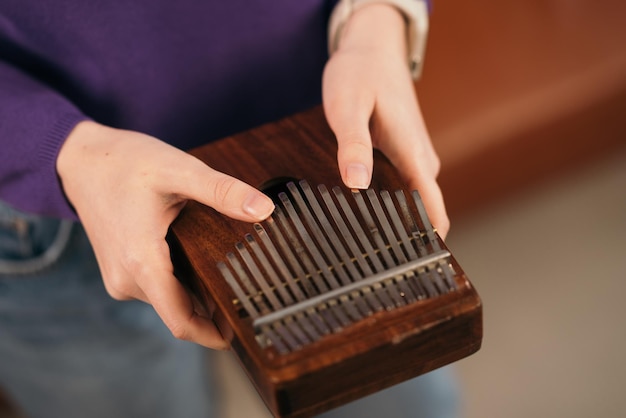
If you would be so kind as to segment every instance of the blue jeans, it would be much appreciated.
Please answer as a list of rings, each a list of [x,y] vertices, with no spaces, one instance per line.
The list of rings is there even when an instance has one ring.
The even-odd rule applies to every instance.
[[[196,345],[174,339],[150,306],[141,302],[118,302],[109,297],[104,288],[93,252],[81,224],[31,216],[14,210],[0,202],[0,387],[12,397],[29,418],[71,417],[176,418],[216,417],[216,385],[211,381],[210,360],[207,350]],[[399,418],[418,417],[457,417],[457,391],[451,371],[444,368],[322,415],[326,418],[343,417],[373,417]]]

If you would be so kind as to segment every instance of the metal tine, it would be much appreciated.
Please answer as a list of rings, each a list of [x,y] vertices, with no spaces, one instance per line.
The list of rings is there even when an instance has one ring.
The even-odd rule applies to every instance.
[[[271,312],[266,303],[263,299],[259,294],[259,290],[252,284],[246,272],[235,255],[232,253],[228,253],[227,257],[233,269],[239,278],[241,282],[251,298],[252,298],[259,308],[262,315],[264,315]]]
[[[339,321],[343,327],[347,327],[353,323],[342,310],[342,306],[339,305],[336,300],[331,300],[327,302],[327,306],[329,310]]]
[[[343,193],[339,187],[336,186],[332,189],[336,197],[352,228],[373,265],[376,272],[378,273],[382,272],[384,268],[364,230],[363,230]],[[381,308],[387,310],[393,309],[395,305],[386,293],[385,289],[380,284],[376,284],[372,286],[377,297],[380,301],[382,305],[371,306],[376,310],[381,310]],[[359,197],[361,195],[356,192]],[[353,198],[355,195],[353,192]]]
[[[395,197],[404,219],[405,223],[404,231],[411,231],[411,236],[416,246],[412,245],[410,238],[407,242],[403,242],[409,253],[409,258],[418,257],[424,257],[429,254],[424,242],[418,226],[408,206],[408,203],[402,190],[395,191]],[[426,270],[423,266],[411,273],[413,280],[408,281],[416,291],[420,298],[426,298],[438,295],[439,292],[433,282],[426,277]],[[396,217],[393,221],[397,223],[397,228],[402,228],[402,223],[396,212]]]
[[[328,288],[326,284],[319,275],[308,255],[305,249],[301,244],[282,211],[278,208],[276,208],[275,213],[280,224],[287,234],[287,238],[297,253],[300,257],[318,289],[317,294],[322,294],[328,291]],[[328,312],[321,312],[321,316],[325,319],[326,323],[334,330],[337,331],[342,329],[342,327],[334,316],[328,314]],[[302,283],[309,284],[309,280],[306,280],[307,274],[299,268],[298,274],[301,278]]]
[[[389,255],[395,255],[395,261],[388,265],[395,266],[399,264],[404,264],[409,261],[398,243],[398,238],[391,227],[389,223],[388,217],[385,213],[376,193],[370,188],[366,193],[372,207],[384,234],[391,248],[390,252],[385,245],[385,249]],[[385,284],[388,288],[393,298],[398,306],[403,306],[407,302],[403,295],[397,289],[396,284],[402,283],[402,278],[396,282],[394,279],[388,279]],[[409,295],[408,299],[414,299],[412,292],[408,289],[401,289],[405,295]]]
[[[304,179],[299,184],[314,213],[315,217],[321,226],[328,239],[324,240],[323,236],[320,237],[323,250],[327,256],[338,275],[343,285],[349,284],[357,280],[362,277],[359,272],[351,261],[351,257],[346,250],[319,203],[317,198],[310,186]],[[362,315],[368,315],[372,313],[371,309],[366,305],[358,291],[351,293],[352,301],[357,305],[358,311],[357,310],[358,317],[353,318],[356,320],[362,319]],[[350,305],[353,303],[345,297],[341,301]],[[343,267],[348,270],[351,278],[347,276]],[[340,256],[341,260],[337,259],[335,252]],[[297,201],[298,205],[305,203]],[[315,226],[311,225],[312,229]]]
[[[306,276],[310,274],[312,278],[316,288],[315,294],[319,294],[324,293],[328,290],[328,286],[318,274],[305,249],[301,244],[296,234],[291,227],[286,217],[279,208],[275,208],[275,212],[278,222],[284,231],[291,248],[295,251],[297,258],[294,255],[294,260],[301,260],[304,265],[303,267],[307,270],[306,272],[301,268],[299,263],[295,262],[298,265],[297,274],[305,284],[309,281],[305,280]]]
[[[318,290],[312,285],[311,281],[307,279],[307,275],[302,268],[291,248],[292,245],[300,257],[307,265],[308,270],[312,268],[312,264],[285,217],[280,208],[275,207],[274,215],[287,235],[286,241],[278,225],[273,218],[268,218],[267,222],[272,232],[273,236],[277,238],[281,247],[296,275],[302,279],[300,280],[309,297],[320,294],[328,290],[328,289],[319,276],[314,276],[315,270],[311,275],[316,282],[317,286],[324,290]],[[320,314],[331,329],[336,330],[341,330],[341,325],[332,316],[324,315],[320,312]],[[329,330],[320,328],[321,331],[328,334]],[[292,243],[291,247],[288,243],[287,240]]]
[[[337,185],[332,189],[344,213],[356,235],[374,266],[374,269],[379,272],[385,269],[379,258],[375,255],[375,251],[365,232],[356,219],[356,216],[352,210],[351,206],[348,203],[341,189]],[[358,194],[358,192],[353,192],[353,198],[355,193]],[[369,270],[369,264],[365,263],[368,267]],[[371,269],[368,274],[371,275]]]
[[[264,229],[256,229],[256,230],[273,259],[279,267],[291,290],[299,301],[305,300],[306,296],[292,277],[291,274],[284,263],[279,253],[274,246]],[[278,242],[283,254],[298,277],[304,278],[306,275],[302,269],[285,238],[273,217],[269,217],[266,222],[273,236]],[[308,296],[314,296],[320,294],[308,280],[300,280],[304,290]],[[277,207],[275,211],[275,217],[279,216],[280,211]]]
[[[357,220],[356,216],[343,193],[339,187],[333,187],[333,191],[341,208],[360,243],[372,264],[376,273],[382,272],[385,268],[380,260],[369,239],[365,232]],[[386,290],[380,283],[376,283],[372,287],[375,297],[374,301],[379,301],[379,303],[373,303],[372,307],[377,311],[383,310],[390,310],[394,308],[395,304],[389,297]],[[365,260],[364,269],[369,277],[374,274]]]
[[[413,190],[411,193],[412,196],[425,229],[425,231],[434,250],[436,251],[441,249],[440,245],[438,241],[435,236],[434,229],[429,219],[419,192],[417,190]]]
[[[225,263],[221,262],[217,264],[223,276],[235,293],[250,316],[254,319],[260,316],[259,312],[251,302]],[[281,341],[281,338],[289,345],[291,349],[297,349],[302,345],[292,338],[280,323],[275,329],[281,337],[278,337],[270,327],[266,326],[261,327],[261,331],[271,342],[282,355],[290,351]],[[233,259],[237,265],[238,261],[232,252],[227,255],[233,265]],[[254,288],[249,281],[244,280],[247,287],[250,286],[249,290],[253,293]],[[263,303],[258,304],[264,307]]]
[[[416,190],[412,191],[412,195],[425,228],[429,239],[434,250],[437,251],[441,249],[441,245],[435,235],[434,229],[429,219],[419,192]],[[449,265],[445,262],[441,262],[440,265],[446,277],[446,281],[450,289],[456,289],[456,283],[452,277]],[[442,291],[444,290],[443,283],[438,274],[437,276],[436,282]]]
[[[448,284],[444,282],[442,275],[439,270],[438,266],[433,266],[428,268],[425,273],[430,278],[430,282],[435,284],[435,286],[438,290],[436,291],[435,295],[446,293],[451,289]],[[441,268],[443,273],[444,268]],[[445,277],[445,271],[444,274]]]
[[[352,237],[353,235],[348,228],[335,203],[332,199],[328,190],[324,185],[319,185],[318,188],[324,202],[341,234],[345,237]],[[350,261],[351,268],[357,270],[359,280],[364,276],[371,276],[373,272],[364,257],[361,250],[353,239],[346,239],[346,242],[353,257],[356,261],[363,274],[358,271]],[[366,288],[362,291],[370,307],[371,306],[376,312],[384,309],[380,302],[372,293],[369,288]],[[350,213],[346,213],[347,218],[354,215],[351,210]],[[373,313],[370,308],[367,314]],[[349,254],[343,257],[350,257]]]
[[[351,237],[352,235],[338,209],[331,197],[329,192],[324,185],[319,185],[318,188],[324,202],[341,234],[345,237]],[[361,279],[363,275],[367,276],[372,275],[373,273],[369,265],[362,254],[360,249],[354,240],[346,239],[346,242],[359,267],[363,271],[362,275],[351,262],[350,265],[352,266],[351,271],[355,270],[354,274],[353,274],[356,279]],[[347,260],[352,257],[345,252],[341,255]],[[347,217],[354,216],[351,210],[346,215]]]
[[[397,235],[400,239],[404,247],[409,260],[415,260],[419,258],[410,242],[410,238],[408,233],[400,218],[396,208],[388,191],[384,190],[380,193],[387,210],[388,216],[391,220]],[[416,278],[415,277],[413,272],[409,272],[397,280],[398,284],[407,297],[409,302],[413,302],[419,298],[419,293],[414,293],[412,288],[408,285],[410,277]]]
[[[392,223],[398,237],[402,243],[408,259],[413,260],[419,257],[415,250],[411,244],[409,238],[410,238],[405,227],[399,217],[398,213],[391,197],[388,191],[384,190],[380,193],[387,210],[388,216]],[[402,262],[406,262],[407,260],[402,259]],[[401,252],[403,258],[405,254]]]
[[[303,180],[299,183],[304,192],[308,202],[311,206],[315,214],[315,217],[310,212],[306,203],[294,183],[290,182],[287,186],[311,230],[319,246],[333,267],[342,285],[346,285],[352,282],[342,267],[342,263],[336,256],[328,241],[339,242],[338,238],[334,232],[321,208],[318,203],[307,182]],[[318,226],[318,222],[322,223],[322,227],[325,230],[328,240]],[[325,228],[326,224],[331,229]]]
[[[426,247],[422,238],[422,235],[416,222],[409,208],[407,200],[403,191],[398,189],[395,194],[397,200],[400,206],[405,221],[412,233],[413,238],[417,245],[417,250],[419,255],[423,256],[429,253]]]
[[[254,226],[256,232],[264,246],[265,250],[267,251],[274,262],[285,282],[297,301],[304,301],[306,297],[298,285],[295,281],[273,243],[269,237],[267,231],[257,222]],[[302,322],[304,327],[307,327],[307,320],[312,321],[315,330],[327,335],[331,331],[328,327],[314,310],[310,310],[307,317],[302,313],[296,316],[298,320]],[[282,285],[283,293],[281,294],[288,304],[294,303],[293,299],[289,299],[290,295],[288,291]],[[268,258],[261,257],[262,251],[258,243],[252,247],[255,252],[259,251],[258,257],[265,264]],[[276,227],[276,231],[279,235],[274,238],[285,240]],[[268,261],[268,267],[265,267],[267,272],[271,267]],[[313,337],[314,332],[307,332]],[[268,222],[274,222],[272,218]]]
[[[408,202],[402,190],[398,190],[396,193],[396,198],[399,203],[405,219],[411,230],[413,235],[414,241],[417,245],[419,256],[426,256],[429,252],[423,241],[422,235],[416,222],[412,215],[408,206]],[[439,292],[431,280],[426,277],[426,271],[423,267],[417,270],[417,276],[419,280],[415,283],[423,290],[424,297],[437,296]]]
[[[339,323],[333,312],[334,307],[329,304],[324,303],[315,307],[315,312],[319,313],[320,317],[322,317],[327,324],[332,328],[333,332],[338,332],[343,329],[343,325]]]
[[[343,327],[334,316],[331,311],[332,309],[329,305],[325,304],[321,304],[315,308],[315,312],[318,313],[321,318],[323,318],[326,324],[331,327],[333,332],[339,332]]]
[[[324,322],[323,316],[316,309],[310,308],[300,314],[304,319],[309,319],[314,326],[314,328],[324,335],[331,333],[331,330],[326,322]],[[297,315],[297,319],[301,317]],[[340,326],[337,324],[338,328]]]
[[[305,345],[311,343],[312,339],[305,333],[298,323],[294,322],[293,318],[288,317],[284,319],[283,323],[287,330],[291,332],[291,334],[295,336],[295,338]],[[276,324],[277,326],[280,324]]]
[[[441,260],[438,264],[438,268],[431,269],[431,274],[436,275],[437,279],[437,283],[442,286],[441,291],[442,293],[451,291],[456,289],[456,285],[453,280],[450,273],[450,269],[448,263]]]
[[[337,289],[341,286],[329,268],[318,248],[306,229],[294,207],[286,193],[280,193],[278,196],[290,217],[304,244],[313,258],[317,267],[332,289]],[[322,247],[326,246],[332,252],[317,225],[298,190],[293,183],[288,183],[287,186],[315,236]],[[347,320],[340,307],[344,307],[349,315],[355,320],[363,318],[352,303],[345,296],[340,306],[336,306],[333,310],[340,322],[345,326],[351,325],[352,321]],[[312,274],[315,269],[311,269]],[[316,270],[314,274],[318,274]]]
[[[234,277],[224,263],[219,263],[223,275],[232,288],[244,307],[253,318],[258,317],[259,313],[243,291]],[[227,256],[233,267],[246,287],[251,296],[258,292],[249,280],[243,268],[233,253],[228,253]],[[284,353],[289,351],[269,327],[265,326],[260,329],[264,334],[280,352]],[[294,349],[300,346],[297,342],[290,337],[288,333],[279,326],[277,330],[283,339]],[[263,315],[269,312],[263,300],[256,295],[255,299]]]
[[[455,290],[457,289],[457,285],[455,280],[454,279],[454,272],[452,268],[448,262],[440,261],[439,265],[442,269],[444,273],[446,281],[450,290]]]
[[[442,260],[438,263],[439,269],[435,270],[431,270],[433,275],[437,275],[437,282],[439,286],[443,286],[441,288],[442,292],[456,290],[457,286],[453,276],[452,268],[451,267],[447,260]],[[443,274],[445,280],[442,281],[441,276],[438,270],[440,269]],[[443,285],[443,281],[445,281],[445,286]],[[440,248],[439,244],[436,246]]]
[[[383,239],[379,229],[368,209],[360,191],[354,190],[352,194],[369,230],[380,253],[383,258],[385,263],[388,267],[397,265],[391,256]]]
[[[314,341],[320,339],[324,332],[320,333],[315,327],[315,325],[309,317],[302,312],[298,312],[293,316],[293,320],[296,324],[293,326],[298,326],[302,328],[305,333]]]
[[[235,278],[231,272],[231,271],[224,262],[219,262],[217,265],[222,274],[222,275],[233,291],[241,303],[243,307],[252,318],[252,319],[256,319],[260,316],[260,312],[256,308],[250,301],[248,296],[241,287],[239,283]]]
[[[292,350],[286,346],[278,335],[268,326],[263,326],[261,330],[262,335],[269,340],[271,344],[275,347],[280,354],[287,354]]]
[[[291,350],[296,350],[302,347],[303,343],[304,342],[300,341],[291,334],[290,335],[289,331],[279,322],[272,324],[273,328],[283,341],[288,345]]]
[[[404,255],[393,232],[381,205],[373,189],[368,189],[365,193],[367,195],[385,235],[398,261],[402,264],[408,261]],[[368,214],[371,223],[370,228],[374,234],[375,239],[378,241],[378,245],[384,256],[388,267],[393,267],[399,264],[392,258],[390,253],[385,244],[379,229],[375,227],[374,220]],[[406,305],[406,301],[402,297],[394,285],[392,280],[387,280],[386,287],[391,295],[397,306],[401,306]]]
[[[245,238],[248,244],[266,272],[272,282],[272,283],[280,295],[283,301],[283,306],[293,304],[294,302],[293,298],[286,288],[284,284],[280,279],[278,274],[274,269],[259,245],[251,234],[246,234]],[[259,233],[257,229],[256,229],[259,224],[255,224],[255,230]]]
[[[255,280],[259,285],[275,311],[285,306],[275,295],[248,251],[242,243],[237,243],[236,247],[247,266],[251,272]],[[293,320],[289,321],[285,320],[284,325],[295,337],[303,343],[310,343],[311,341],[302,331],[299,324],[294,323]],[[265,270],[273,279],[276,279],[276,275],[269,263],[253,238],[250,234],[246,234],[245,238],[251,247],[256,247],[257,256],[264,259],[266,263],[266,267],[270,267],[271,271]],[[276,289],[282,289],[289,299],[293,301],[280,282],[278,283],[274,282]],[[316,332],[314,335],[319,336]]]
[[[251,273],[253,278],[260,287],[263,294],[269,302],[270,306],[274,311],[278,310],[284,306],[278,299],[261,272],[256,263],[243,243],[239,242],[236,245],[237,250]],[[246,234],[246,239],[248,239],[249,234]]]
[[[293,205],[285,193],[280,193],[279,197],[301,241],[298,241],[298,245],[303,244],[298,254],[305,253],[311,256],[311,258],[307,257],[305,259],[306,268],[310,274],[316,273],[321,270],[324,274],[326,284],[322,292],[326,292],[328,287],[333,288],[339,287],[339,284],[334,276],[329,272],[326,264],[301,220]]]
[[[391,227],[387,216],[384,211],[376,193],[372,189],[368,189],[366,193],[376,216],[382,228],[382,230],[391,248],[393,253],[396,257],[397,262],[394,261],[389,264],[395,265],[406,263],[408,260],[405,254],[398,244],[398,238]],[[387,251],[387,252],[391,257],[391,252]]]

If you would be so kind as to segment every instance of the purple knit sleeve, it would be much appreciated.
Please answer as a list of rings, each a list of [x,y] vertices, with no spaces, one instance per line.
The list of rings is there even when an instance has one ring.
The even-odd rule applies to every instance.
[[[42,215],[76,219],[76,215],[64,196],[56,170],[56,161],[58,153],[65,139],[77,123],[88,118],[84,115],[70,102],[61,95],[8,64],[0,60],[0,199],[20,210]]]

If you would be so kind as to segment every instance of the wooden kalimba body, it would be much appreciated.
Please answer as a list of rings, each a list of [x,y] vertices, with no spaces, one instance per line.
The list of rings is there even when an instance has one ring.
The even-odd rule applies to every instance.
[[[468,356],[479,349],[482,338],[482,307],[479,295],[428,220],[417,192],[408,193],[391,164],[379,153],[375,154],[374,172],[370,191],[353,192],[344,188],[336,164],[336,141],[325,121],[321,107],[195,149],[190,152],[212,167],[268,192],[278,204],[271,218],[258,225],[232,220],[201,204],[190,202],[172,226],[169,240],[177,273],[213,315],[216,324],[271,412],[277,417],[309,417]]]

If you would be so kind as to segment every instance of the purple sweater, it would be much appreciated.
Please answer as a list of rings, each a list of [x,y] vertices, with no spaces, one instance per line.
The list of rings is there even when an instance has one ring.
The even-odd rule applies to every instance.
[[[56,173],[55,163],[60,146],[77,122],[91,119],[110,126],[144,132],[186,150],[207,142],[313,106],[321,101],[321,75],[327,55],[327,21],[334,2],[330,0],[229,0],[225,1],[191,0],[167,1],[162,0],[94,1],[59,0],[2,0],[0,11],[0,199],[24,211],[60,217],[76,217],[63,195]]]

